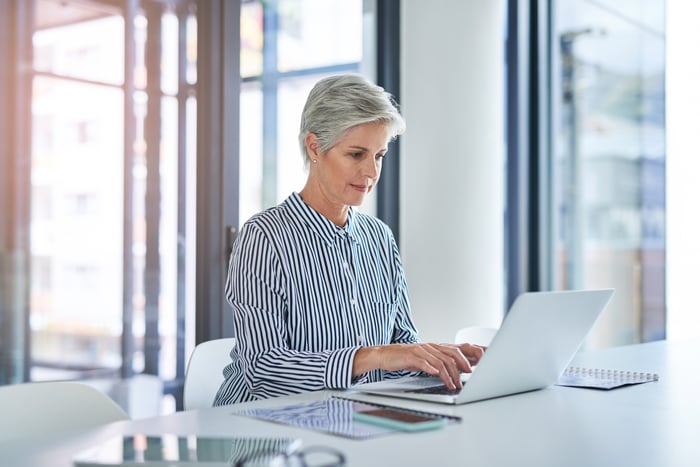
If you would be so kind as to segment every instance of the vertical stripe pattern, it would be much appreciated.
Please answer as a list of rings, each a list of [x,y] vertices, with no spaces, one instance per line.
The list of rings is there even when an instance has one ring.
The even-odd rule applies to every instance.
[[[411,318],[408,292],[399,252],[390,229],[379,220],[350,208],[347,224],[340,228],[305,204],[296,192],[281,204],[256,215],[244,224],[237,238],[231,255],[225,293],[233,312],[233,332],[237,342],[232,352],[232,362],[223,369],[225,380],[217,394],[213,405],[222,405],[315,390],[345,388],[356,382],[368,382],[399,376],[406,373],[375,370],[352,380],[351,373],[354,354],[363,346],[418,342],[417,332]]]

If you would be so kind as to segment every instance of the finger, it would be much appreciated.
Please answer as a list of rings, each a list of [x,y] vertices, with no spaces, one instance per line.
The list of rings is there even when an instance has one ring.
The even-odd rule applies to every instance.
[[[456,386],[450,374],[445,361],[446,357],[442,355],[440,351],[430,344],[419,344],[410,347],[410,352],[406,356],[410,362],[408,362],[408,368],[414,370],[422,371],[433,376],[439,377],[449,389],[454,390]]]
[[[440,344],[438,348],[441,352],[449,356],[449,358],[453,359],[456,365],[458,371],[465,373],[471,372],[471,362],[469,356],[465,354],[460,347],[460,346],[452,344]]]
[[[442,380],[449,389],[453,390],[462,388],[461,378],[460,376],[462,372],[470,372],[471,368],[468,361],[458,348],[451,346],[432,344],[428,346],[432,356],[440,363],[431,363],[440,369],[440,376]]]
[[[471,365],[475,365],[479,362],[485,351],[487,347],[473,344],[466,343],[459,346],[461,351],[465,356]]]

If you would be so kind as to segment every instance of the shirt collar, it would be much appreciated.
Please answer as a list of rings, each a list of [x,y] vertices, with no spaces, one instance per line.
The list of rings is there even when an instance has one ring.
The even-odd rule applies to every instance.
[[[297,192],[293,192],[285,202],[294,212],[298,214],[301,221],[308,226],[308,228],[325,241],[329,245],[334,243],[338,237],[342,237],[347,236],[356,243],[358,243],[356,212],[353,206],[349,207],[347,220],[344,227],[338,226],[305,203],[301,197]]]

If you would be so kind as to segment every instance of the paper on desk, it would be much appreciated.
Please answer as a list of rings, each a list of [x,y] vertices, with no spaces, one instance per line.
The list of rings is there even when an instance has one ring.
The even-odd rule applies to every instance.
[[[329,398],[324,400],[267,408],[257,408],[241,410],[233,413],[239,415],[253,417],[284,424],[337,435],[355,439],[365,439],[397,432],[393,429],[359,423],[353,420],[353,412],[367,405],[361,402],[335,398]]]
[[[594,368],[589,368],[569,367],[563,373],[556,384],[560,386],[565,386],[608,390],[620,387],[658,381],[659,377],[656,373],[626,371]]]

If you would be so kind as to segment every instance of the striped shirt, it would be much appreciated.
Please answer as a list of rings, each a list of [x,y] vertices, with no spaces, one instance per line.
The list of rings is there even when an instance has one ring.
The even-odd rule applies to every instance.
[[[223,371],[225,379],[214,400],[216,406],[315,390],[346,388],[355,383],[368,382],[405,375],[406,371],[391,372],[375,370],[353,379],[351,374],[354,355],[360,347],[396,343],[410,343],[419,341],[411,316],[407,286],[398,249],[390,229],[379,220],[350,208],[346,225],[342,229],[305,204],[296,192],[282,203],[254,216],[244,224],[235,242],[230,260],[225,295],[233,311],[233,334],[237,341],[231,353],[232,361]]]

